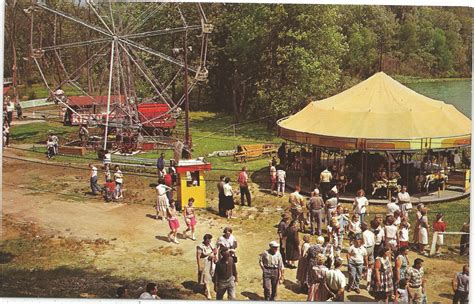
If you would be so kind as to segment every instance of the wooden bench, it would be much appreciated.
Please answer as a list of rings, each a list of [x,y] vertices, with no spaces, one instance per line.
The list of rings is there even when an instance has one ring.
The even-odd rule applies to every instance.
[[[234,155],[234,160],[242,162],[250,159],[254,159],[262,157],[270,157],[277,153],[277,146],[273,144],[252,144],[248,145],[244,145],[238,146],[237,151]]]
[[[59,149],[59,153],[69,155],[77,155],[84,156],[86,152],[86,148],[85,147],[73,146],[60,146]]]

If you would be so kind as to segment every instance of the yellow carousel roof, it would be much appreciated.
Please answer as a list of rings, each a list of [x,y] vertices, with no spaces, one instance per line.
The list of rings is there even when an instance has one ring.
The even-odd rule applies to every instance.
[[[384,73],[380,72],[353,87],[334,96],[318,101],[312,102],[299,112],[278,122],[279,132],[282,137],[293,141],[335,148],[372,149],[404,150],[419,149],[421,144],[426,148],[445,148],[461,146],[470,144],[471,120],[461,113],[452,105],[426,97],[404,86]]]

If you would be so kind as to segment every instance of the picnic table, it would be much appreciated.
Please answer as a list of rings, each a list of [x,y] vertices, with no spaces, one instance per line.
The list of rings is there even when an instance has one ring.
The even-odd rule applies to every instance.
[[[262,157],[270,157],[277,154],[277,146],[274,144],[250,144],[248,145],[241,145],[237,146],[237,151],[234,155],[234,160],[242,162],[246,161],[250,159],[254,159]]]

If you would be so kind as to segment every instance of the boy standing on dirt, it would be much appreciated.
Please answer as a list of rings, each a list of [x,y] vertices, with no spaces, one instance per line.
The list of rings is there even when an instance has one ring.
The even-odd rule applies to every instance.
[[[90,176],[90,187],[93,195],[97,195],[98,194],[97,191],[100,192],[101,190],[101,189],[97,182],[98,180],[97,172],[97,168],[91,163],[89,163],[89,168],[91,169]]]
[[[122,194],[123,176],[122,171],[121,171],[119,166],[117,164],[115,167],[116,172],[114,174],[114,178],[116,186],[115,187],[115,193],[114,197],[115,199],[119,199],[123,198]]]

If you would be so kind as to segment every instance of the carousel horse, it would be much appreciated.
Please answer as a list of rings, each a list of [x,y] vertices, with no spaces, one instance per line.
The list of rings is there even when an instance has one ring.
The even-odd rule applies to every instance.
[[[415,181],[420,192],[423,188],[427,193],[429,190],[429,188],[431,184],[436,183],[442,184],[446,184],[448,180],[448,175],[447,175],[443,172],[437,172],[439,173],[434,173],[426,175],[419,175],[415,177]]]
[[[388,186],[388,181],[386,180],[377,180],[372,183],[373,190],[372,195],[373,196],[379,190],[385,188],[385,190]]]

